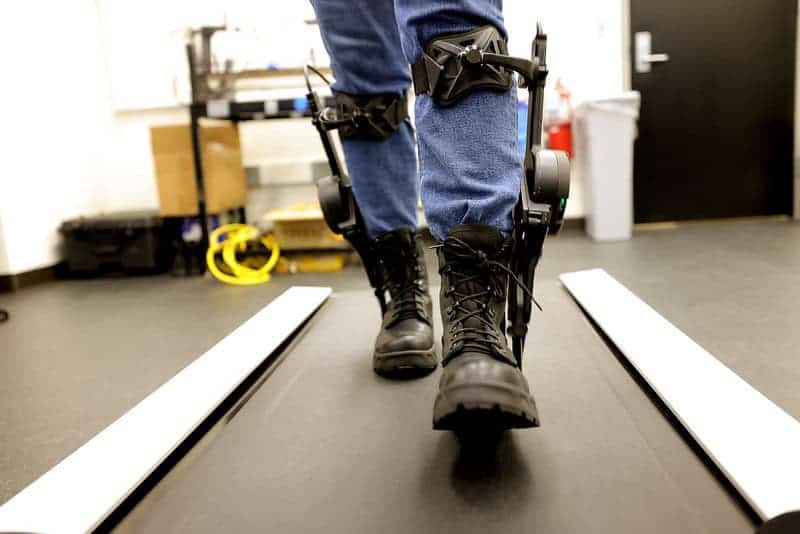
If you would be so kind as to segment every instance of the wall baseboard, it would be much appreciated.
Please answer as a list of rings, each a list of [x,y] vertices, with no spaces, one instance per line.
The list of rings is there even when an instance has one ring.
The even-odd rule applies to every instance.
[[[4,275],[0,276],[0,293],[11,292],[27,287],[56,279],[60,270],[60,264],[42,268],[12,275]]]

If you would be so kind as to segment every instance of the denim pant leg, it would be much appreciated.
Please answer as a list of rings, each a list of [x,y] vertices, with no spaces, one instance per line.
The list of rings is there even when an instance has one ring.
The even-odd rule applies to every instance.
[[[392,0],[311,0],[316,13],[325,46],[329,53],[335,81],[332,89],[347,93],[364,95],[394,93],[399,95],[406,91],[410,84],[409,65],[403,52]],[[382,233],[404,227],[416,230],[419,187],[414,129],[408,119],[393,136],[384,142],[349,138],[342,141],[345,158],[356,198],[364,218],[370,236],[375,237]]]
[[[503,93],[482,91],[471,94],[452,107],[444,108],[437,106],[429,96],[423,94],[416,98],[415,110],[422,180],[422,199],[428,224],[434,237],[441,241],[453,226],[462,223],[480,223],[494,226],[506,232],[511,230],[511,213],[519,195],[522,164],[517,148],[516,89]],[[483,25],[494,25],[505,35],[501,0],[394,0],[403,47],[409,64],[418,61],[426,44],[433,38],[442,34],[465,32]]]

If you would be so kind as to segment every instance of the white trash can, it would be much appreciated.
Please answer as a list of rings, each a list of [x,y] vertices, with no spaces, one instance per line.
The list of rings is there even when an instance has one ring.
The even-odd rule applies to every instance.
[[[632,236],[633,216],[633,144],[637,134],[637,122],[640,106],[640,94],[634,90],[617,97],[585,101],[578,106],[575,113],[576,131],[576,163],[586,191],[586,232],[595,240],[627,240]]]

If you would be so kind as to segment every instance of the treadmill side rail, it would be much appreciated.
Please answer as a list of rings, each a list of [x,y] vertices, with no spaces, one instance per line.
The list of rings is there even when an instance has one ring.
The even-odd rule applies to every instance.
[[[0,532],[75,533],[92,531],[100,525],[220,404],[322,305],[332,291],[325,287],[292,287],[248,320],[122,416],[6,503],[0,509]]]
[[[800,508],[800,422],[758,391],[602,269],[561,274],[560,279],[578,303],[615,345],[675,416],[681,424],[760,517],[767,520]]]

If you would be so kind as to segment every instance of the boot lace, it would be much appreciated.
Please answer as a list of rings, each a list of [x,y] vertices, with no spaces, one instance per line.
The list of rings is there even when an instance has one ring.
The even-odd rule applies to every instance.
[[[453,296],[453,302],[445,311],[451,321],[450,332],[452,339],[450,353],[443,358],[443,365],[468,349],[472,352],[478,352],[507,363],[514,360],[508,353],[507,341],[504,334],[495,322],[495,309],[489,304],[493,300],[505,300],[508,277],[535,302],[537,307],[541,308],[528,287],[503,263],[492,259],[483,251],[475,249],[461,239],[450,236],[441,244],[432,248],[444,248],[447,259],[446,263],[438,273],[450,276],[450,285],[445,296]],[[467,325],[467,320],[476,318]]]
[[[392,315],[388,327],[407,319],[419,319],[430,324],[430,320],[425,312],[424,305],[425,291],[422,276],[422,269],[417,260],[416,255],[412,254],[408,256],[394,258],[390,261],[383,262],[383,267],[385,272],[384,285],[390,294],[389,311]]]

